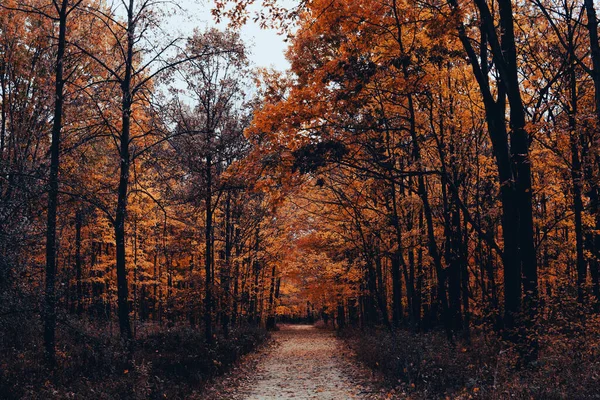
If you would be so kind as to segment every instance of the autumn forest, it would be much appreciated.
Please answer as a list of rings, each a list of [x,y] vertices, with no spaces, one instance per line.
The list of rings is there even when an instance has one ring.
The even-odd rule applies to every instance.
[[[176,0],[0,0],[0,399],[472,399],[591,399],[600,397],[600,43],[594,0],[217,0],[193,5],[208,10],[215,27],[198,27],[188,36],[166,29],[173,16],[187,13]],[[249,21],[278,32],[288,45],[289,70],[256,67],[249,57],[255,47],[269,47],[269,43],[248,43],[241,30]]]

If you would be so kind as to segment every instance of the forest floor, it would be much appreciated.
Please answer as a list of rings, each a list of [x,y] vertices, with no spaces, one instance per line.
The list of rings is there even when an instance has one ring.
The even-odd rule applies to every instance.
[[[246,357],[234,371],[218,379],[207,390],[206,396],[211,399],[252,400],[285,399],[317,399],[321,400],[372,399],[384,398],[384,392],[374,389],[376,385],[372,383],[373,377],[371,372],[357,365],[344,342],[336,338],[333,331],[315,328],[311,325],[282,325],[280,331],[274,333],[272,342],[260,351]]]

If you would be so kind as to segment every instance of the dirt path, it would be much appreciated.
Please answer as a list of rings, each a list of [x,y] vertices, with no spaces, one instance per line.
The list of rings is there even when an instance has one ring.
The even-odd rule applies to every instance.
[[[309,325],[283,326],[281,330],[274,335],[278,343],[258,366],[257,375],[246,396],[245,400],[282,399],[360,399],[360,388],[356,388],[346,371],[348,366],[341,355],[333,332],[317,329]]]
[[[219,383],[215,393],[205,398],[235,400],[310,399],[328,400],[365,399],[373,397],[367,395],[367,390],[358,383],[357,377],[367,375],[362,371],[358,371],[356,366],[349,361],[343,345],[331,331],[317,329],[309,325],[282,325],[280,331],[274,333],[274,343],[259,354],[243,363],[238,370]]]

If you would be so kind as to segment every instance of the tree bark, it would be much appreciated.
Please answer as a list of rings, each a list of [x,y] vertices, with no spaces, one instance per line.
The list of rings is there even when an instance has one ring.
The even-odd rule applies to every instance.
[[[61,137],[64,99],[64,60],[66,45],[66,28],[68,12],[68,0],[62,0],[59,12],[59,30],[55,70],[55,99],[50,152],[51,158],[48,185],[46,244],[45,288],[44,317],[44,344],[47,361],[51,367],[55,367],[56,363],[55,340],[56,318],[56,291],[55,287],[56,275],[56,233],[59,181],[60,145]],[[2,136],[4,138],[4,126]]]
[[[76,215],[76,221],[75,254],[76,285],[77,310],[77,314],[80,315],[83,313],[83,299],[82,276],[82,263],[81,250],[82,244],[81,235],[83,220],[83,210],[77,210]]]
[[[231,268],[231,259],[233,232],[234,226],[231,219],[231,193],[228,191],[225,206],[225,255],[224,265],[221,271],[221,277],[223,288],[223,295],[222,316],[221,320],[223,332],[226,338],[229,336],[229,326],[231,317],[231,306],[230,308],[231,300],[230,292]]]
[[[133,12],[134,0],[130,0],[127,19],[127,50],[125,66],[125,74],[121,83],[122,99],[122,123],[120,139],[120,169],[117,206],[114,223],[116,250],[117,296],[119,326],[121,338],[128,343],[132,338],[132,331],[130,322],[128,296],[128,281],[126,263],[125,228],[126,223],[129,179],[131,161],[129,145],[130,147],[131,108],[133,100],[131,87],[132,85],[134,34],[135,26]]]
[[[206,209],[205,232],[205,308],[204,312],[205,334],[205,341],[210,344],[213,340],[212,325],[212,218],[212,156],[210,153],[210,149],[207,148],[206,164],[206,188],[205,205]],[[210,144],[210,138],[206,140]]]
[[[596,309],[600,312],[600,261],[600,228],[600,191],[597,183],[598,165],[600,162],[600,156],[590,154],[586,149],[597,149],[600,145],[600,42],[598,34],[598,21],[593,0],[584,0],[584,6],[586,10],[587,20],[587,27],[589,34],[590,45],[592,64],[592,79],[594,83],[594,92],[596,120],[596,126],[590,139],[590,145],[585,144],[584,148],[585,156],[581,155],[586,163],[585,176],[589,186],[587,193],[589,198],[589,212],[594,216],[595,222],[595,226],[593,231],[587,234],[588,238],[586,242],[592,256],[590,260],[590,271],[592,276],[594,293],[596,300]],[[595,169],[592,164],[596,164]]]

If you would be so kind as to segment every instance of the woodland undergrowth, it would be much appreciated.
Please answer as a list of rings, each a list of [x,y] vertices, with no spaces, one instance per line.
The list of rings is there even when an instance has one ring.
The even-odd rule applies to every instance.
[[[540,351],[538,361],[526,367],[517,366],[518,355],[513,347],[502,340],[490,327],[480,326],[474,329],[469,340],[458,338],[451,343],[443,331],[417,332],[413,330],[376,328],[368,329],[346,329],[339,334],[350,347],[358,359],[381,376],[385,385],[389,387],[391,397],[423,399],[468,399],[472,398],[493,399],[600,399],[600,318],[587,319],[584,324],[575,316],[546,314],[538,329]],[[550,323],[550,319],[562,319],[560,329]]]
[[[112,327],[104,321],[87,321],[72,317],[63,318],[58,325],[60,338],[57,349],[58,367],[52,374],[44,364],[39,320],[36,316],[23,314],[2,322],[0,365],[0,398],[55,399],[83,398],[88,399],[182,399],[201,392],[203,385],[213,378],[227,371],[245,354],[250,352],[265,341],[269,335],[263,328],[248,326],[232,330],[229,339],[217,334],[212,345],[206,345],[203,329],[192,329],[186,326],[161,327],[157,324],[143,324],[138,327],[131,360],[119,339],[117,326]]]

